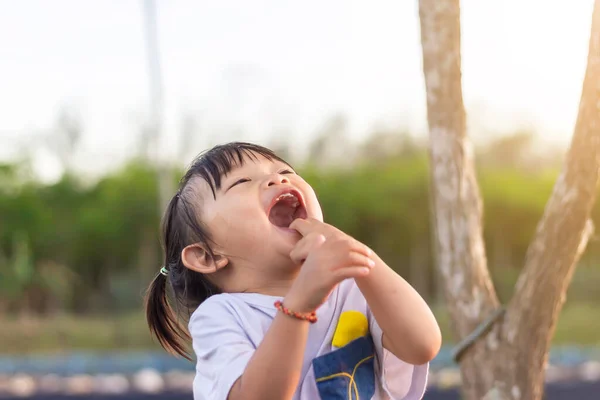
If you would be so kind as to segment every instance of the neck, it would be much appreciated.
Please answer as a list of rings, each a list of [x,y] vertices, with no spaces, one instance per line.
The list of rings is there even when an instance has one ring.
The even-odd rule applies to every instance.
[[[256,293],[263,294],[269,296],[285,297],[292,286],[296,277],[296,273],[294,276],[274,280],[271,278],[268,283],[266,282],[249,287],[244,290],[245,293]]]
[[[297,277],[300,267],[288,269],[290,267],[285,267],[279,270],[285,271],[287,268],[287,273],[274,274],[271,270],[271,272],[264,271],[260,274],[253,276],[251,280],[246,277],[241,281],[244,282],[244,286],[231,291],[233,292],[256,293],[270,296],[285,297]]]
[[[248,290],[248,292],[258,293],[271,296],[285,297],[287,294],[290,288],[293,283],[294,279],[290,279],[289,281],[272,282],[266,285],[252,289]]]
[[[269,263],[264,261],[250,263],[241,261],[234,264],[232,262],[227,268],[223,268],[211,274],[212,281],[226,293],[254,293],[280,297],[285,297],[295,280],[300,270],[301,265],[294,266],[289,260],[281,260],[277,263]]]

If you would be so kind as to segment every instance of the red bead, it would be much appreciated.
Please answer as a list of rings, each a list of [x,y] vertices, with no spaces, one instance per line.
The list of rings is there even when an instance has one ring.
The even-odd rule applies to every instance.
[[[304,314],[299,313],[288,309],[284,306],[282,302],[278,300],[274,304],[276,308],[277,309],[286,315],[293,317],[297,319],[309,321],[309,322],[314,323],[317,321],[316,313],[314,311],[310,313]]]

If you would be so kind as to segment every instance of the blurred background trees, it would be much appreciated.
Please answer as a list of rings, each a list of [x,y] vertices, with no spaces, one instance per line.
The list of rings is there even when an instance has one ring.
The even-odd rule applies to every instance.
[[[42,315],[58,312],[113,312],[139,309],[141,302],[141,292],[152,275],[160,268],[161,251],[158,239],[159,211],[156,176],[153,166],[145,158],[134,158],[122,167],[96,179],[80,176],[68,171],[55,183],[42,183],[32,176],[27,161],[0,166],[0,283],[7,289],[1,291],[0,301],[2,313],[26,312]],[[395,268],[417,286],[431,302],[443,301],[436,293],[436,275],[433,270],[428,194],[428,163],[426,147],[400,131],[374,134],[362,143],[344,144],[354,156],[351,168],[345,167],[346,160],[321,165],[329,158],[321,146],[314,146],[303,162],[296,166],[317,191],[328,221],[369,244]],[[484,228],[491,271],[501,298],[508,297],[559,169],[560,159],[550,159],[522,149],[522,141],[502,138],[478,150],[479,173],[485,208]],[[594,288],[600,276],[597,243],[591,242],[580,273],[589,277],[576,280],[570,296],[575,301],[600,302],[600,295]],[[522,163],[504,155],[520,153],[529,167],[524,169]],[[171,172],[174,185],[184,170],[174,168]],[[593,218],[599,222],[600,208],[596,205]],[[333,141],[331,148],[338,150]]]

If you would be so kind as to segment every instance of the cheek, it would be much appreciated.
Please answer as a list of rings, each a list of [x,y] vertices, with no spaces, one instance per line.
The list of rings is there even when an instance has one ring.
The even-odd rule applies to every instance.
[[[324,219],[322,210],[317,198],[314,196],[311,203],[308,208],[309,213],[312,214],[312,218],[314,218],[318,220],[319,221],[323,222]]]
[[[305,199],[306,204],[308,213],[310,217],[314,218],[322,222],[323,220],[323,215],[321,207],[315,192],[310,185],[304,181],[300,181],[299,185],[306,198]]]
[[[225,210],[217,211],[210,222],[211,232],[213,232],[214,241],[224,252],[233,255],[244,252],[249,247],[254,247],[253,242],[260,241],[261,235],[264,235],[266,218],[260,209],[246,205],[239,205],[236,207]]]

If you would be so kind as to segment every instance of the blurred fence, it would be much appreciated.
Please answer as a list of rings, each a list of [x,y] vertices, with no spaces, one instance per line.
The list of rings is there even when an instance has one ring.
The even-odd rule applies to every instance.
[[[34,356],[0,357],[0,397],[28,396],[38,399],[58,399],[67,396],[79,396],[88,399],[100,399],[104,396],[110,396],[114,399],[135,399],[142,395],[146,396],[161,393],[162,398],[182,399],[189,397],[194,376],[194,364],[185,360],[174,358],[164,353],[115,353],[100,354],[81,353],[47,356]],[[560,346],[552,349],[547,374],[547,383],[550,393],[559,396],[567,392],[579,399],[593,399],[587,393],[597,389],[600,384],[600,348],[592,347]],[[431,370],[429,382],[430,393],[427,398],[438,399],[452,399],[461,383],[460,373],[452,360],[450,348],[444,347],[439,354],[431,363]],[[561,399],[565,397],[547,397]]]
[[[69,376],[85,374],[91,375],[114,374],[134,374],[141,370],[149,369],[161,374],[165,374],[171,371],[183,371],[194,372],[195,364],[182,358],[175,358],[164,352],[138,352],[114,351],[101,353],[81,352],[69,352],[68,354],[0,356],[0,375],[10,375],[22,373],[33,375],[39,375],[54,374],[60,376]],[[574,346],[556,346],[552,348],[549,359],[549,365],[560,367],[565,370],[579,367],[589,362],[600,362],[600,347],[590,346]],[[444,346],[435,359],[431,361],[430,367],[433,372],[455,367],[451,352],[451,347]]]

